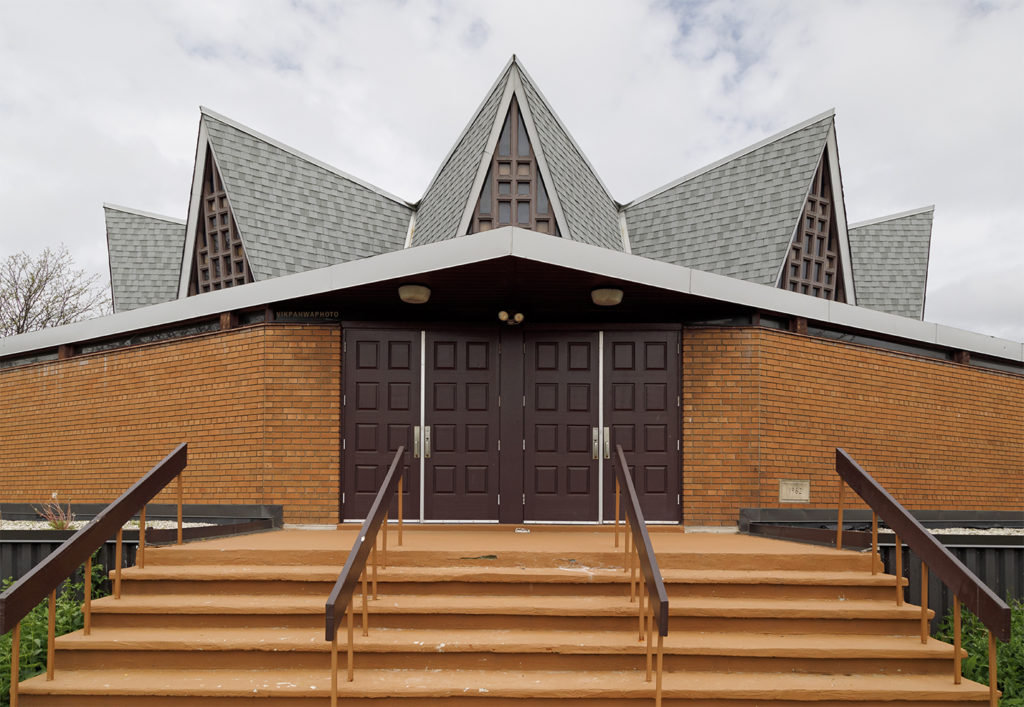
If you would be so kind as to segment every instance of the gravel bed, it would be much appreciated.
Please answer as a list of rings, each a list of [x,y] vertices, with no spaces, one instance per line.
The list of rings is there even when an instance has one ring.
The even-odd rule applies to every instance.
[[[933,528],[928,531],[934,535],[967,535],[990,536],[1024,536],[1024,528]],[[893,534],[894,530],[887,528],[879,528],[879,534]]]
[[[0,519],[0,530],[53,530],[46,521],[29,521]],[[177,529],[177,521],[157,520],[151,520],[146,523],[147,530],[160,529]],[[183,522],[184,528],[212,526],[216,524],[203,522]],[[78,530],[90,521],[73,521],[70,525],[70,530]],[[136,530],[140,527],[138,521],[130,521],[122,527],[127,530]]]

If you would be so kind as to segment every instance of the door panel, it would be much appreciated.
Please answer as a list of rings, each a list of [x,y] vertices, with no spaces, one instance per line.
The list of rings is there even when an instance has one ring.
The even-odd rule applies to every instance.
[[[609,465],[618,463],[615,457],[615,444],[621,444],[631,469],[643,512],[648,520],[678,521],[681,517],[678,498],[681,491],[680,454],[678,447],[682,422],[678,402],[681,374],[678,350],[680,333],[676,331],[607,331],[605,335],[605,424],[610,430],[612,458],[605,474],[605,518],[614,518],[614,469]]]
[[[597,520],[598,502],[598,464],[593,453],[593,430],[598,426],[598,335],[594,332],[564,332],[526,331],[525,336],[525,386],[524,514],[526,520]]]
[[[413,426],[419,424],[420,350],[420,333],[415,331],[346,328],[344,332],[345,349],[343,367],[345,372],[343,421],[344,439],[341,486],[344,497],[340,515],[342,519],[359,519],[365,517],[383,481],[394,452],[402,444],[407,448],[402,462],[405,473],[403,501],[407,515],[419,505],[419,465],[412,455]],[[391,513],[397,513],[397,502]]]
[[[496,520],[498,516],[499,457],[498,444],[500,424],[498,404],[498,349],[496,331],[483,330],[478,332],[428,332],[426,342],[426,370],[425,423],[431,430],[430,456],[426,460],[424,511],[426,519],[451,520]]]

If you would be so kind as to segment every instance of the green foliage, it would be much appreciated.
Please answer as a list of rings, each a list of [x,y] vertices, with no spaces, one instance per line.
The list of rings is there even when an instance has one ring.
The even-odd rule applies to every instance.
[[[35,607],[21,620],[21,631],[19,673],[20,680],[24,680],[46,671],[48,619],[48,598]],[[81,605],[84,594],[84,581],[74,582],[68,580],[58,591],[55,613],[55,632],[58,636],[83,628],[84,620]],[[13,631],[0,637],[0,707],[9,707],[11,647]],[[97,561],[94,554],[92,570],[92,597],[98,598],[107,594],[104,569]],[[6,590],[13,582],[9,578],[0,582],[0,591]]]
[[[1024,707],[1024,601],[1009,601],[1012,613],[1010,641],[1005,643],[997,642],[997,688],[1002,691],[1001,707]],[[965,608],[961,607],[962,646],[968,653],[962,664],[963,676],[971,680],[988,685],[988,633],[982,622]],[[940,640],[953,643],[953,614],[951,610],[944,618],[934,636]]]

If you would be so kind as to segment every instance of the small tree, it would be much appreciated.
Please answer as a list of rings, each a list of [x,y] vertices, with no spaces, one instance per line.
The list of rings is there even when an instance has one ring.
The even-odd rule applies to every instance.
[[[9,256],[0,265],[0,338],[74,322],[109,313],[111,304],[108,289],[100,284],[100,276],[75,267],[73,260],[64,244],[55,249],[46,248],[36,258],[24,252]]]

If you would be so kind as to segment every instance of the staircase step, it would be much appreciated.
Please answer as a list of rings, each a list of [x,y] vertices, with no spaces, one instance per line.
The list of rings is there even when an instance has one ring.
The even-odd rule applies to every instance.
[[[642,671],[514,671],[480,670],[439,671],[427,670],[355,670],[354,682],[346,682],[343,668],[339,677],[339,694],[345,705],[356,703],[419,705],[442,699],[460,698],[459,704],[489,704],[545,705],[572,700],[575,705],[650,704],[655,684],[646,682]],[[21,692],[25,707],[56,705],[110,705],[110,698],[131,699],[131,705],[169,704],[168,698],[190,697],[190,704],[210,704],[200,698],[221,698],[216,704],[232,704],[231,700],[263,698],[263,705],[294,704],[295,698],[319,698],[325,705],[329,696],[330,676],[325,670],[216,670],[180,672],[135,669],[111,671],[59,671],[52,682],[41,676],[22,683]],[[953,704],[971,701],[982,703],[988,700],[988,688],[966,680],[955,686],[949,676],[777,674],[768,682],[762,673],[726,673],[695,671],[665,674],[663,686],[665,705],[728,705],[851,704]]]

